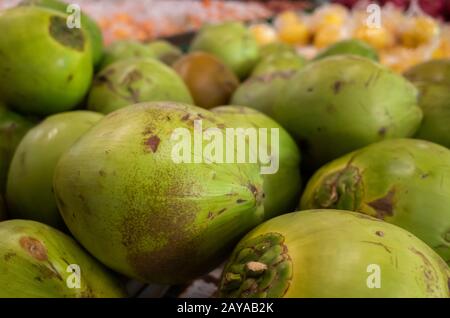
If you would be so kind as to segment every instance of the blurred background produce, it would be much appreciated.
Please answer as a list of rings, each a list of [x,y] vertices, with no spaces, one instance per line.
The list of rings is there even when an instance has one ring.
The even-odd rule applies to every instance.
[[[450,58],[450,28],[444,19],[450,19],[450,4],[448,0],[398,0],[394,1],[336,0],[331,5],[324,1],[225,1],[213,0],[193,1],[189,0],[177,1],[140,0],[136,1],[117,0],[106,1],[81,0],[77,2],[85,12],[97,21],[102,30],[105,44],[109,44],[117,40],[130,39],[145,41],[197,31],[205,24],[229,21],[246,21],[258,42],[262,44],[279,41],[294,45],[310,57],[314,56],[326,47],[339,41],[353,38],[361,40],[377,49],[382,62],[397,71],[402,72],[413,65],[431,58]],[[367,15],[366,8],[369,3],[376,3],[382,6],[382,16],[380,28],[367,27],[365,23]],[[83,16],[83,21],[89,24],[88,31],[94,39],[94,52],[98,52],[98,41],[101,37],[87,16]],[[54,0],[26,1],[61,10],[61,6],[55,5]],[[5,0],[0,7],[9,7],[17,4],[19,0]],[[98,60],[98,53],[94,53],[94,63]],[[324,5],[311,12],[316,5]]]
[[[315,297],[449,297],[450,231],[449,216],[450,112],[450,0],[358,1],[81,0],[81,29],[66,26],[68,0],[4,0],[0,2],[0,29],[6,30],[0,38],[0,238],[0,297]],[[237,159],[236,141],[224,140],[215,149],[207,142],[227,134],[232,127],[247,136],[242,143],[253,157],[252,139],[279,168],[274,174],[264,174],[264,161],[226,163],[210,162],[229,146]],[[70,264],[80,264],[86,276],[79,290],[66,289],[65,280],[75,273]],[[383,288],[367,288],[368,264],[382,266]],[[184,136],[178,129],[205,133],[205,140],[186,138],[187,152],[175,140]],[[278,132],[269,137],[251,135],[252,130]],[[184,162],[187,156],[194,158],[194,163]]]

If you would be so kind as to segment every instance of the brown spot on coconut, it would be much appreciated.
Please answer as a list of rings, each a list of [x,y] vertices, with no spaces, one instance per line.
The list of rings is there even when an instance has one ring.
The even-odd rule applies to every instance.
[[[153,136],[152,136],[145,141],[145,145],[151,150],[151,152],[155,153],[157,151],[159,144],[161,141],[159,137],[155,135]]]
[[[21,237],[19,242],[22,248],[26,250],[28,254],[29,254],[34,258],[40,261],[46,261],[47,259],[47,251],[45,246],[38,240],[34,238],[26,236],[22,237]]]
[[[67,22],[65,18],[61,16],[51,16],[50,19],[49,32],[54,39],[63,45],[74,49],[79,51],[83,51],[85,43],[84,33],[78,28],[67,28]]]
[[[450,151],[446,148],[430,142],[414,139],[396,139],[378,142],[337,159],[327,164],[313,175],[303,194],[300,206],[302,210],[325,207],[358,211],[362,215],[374,216],[373,220],[383,220],[406,229],[421,239],[434,249],[448,265],[450,259],[450,249],[445,237],[450,227],[450,200],[443,194],[449,191],[450,177],[450,168],[445,163],[450,161]],[[356,188],[351,183],[341,182],[336,183],[337,176],[350,165],[359,169],[360,183]]]
[[[165,100],[192,104],[193,100],[187,87],[175,71],[161,62],[152,58],[141,57],[122,60],[116,62],[109,65],[98,73],[94,80],[94,84],[89,93],[87,103],[89,109],[97,111],[106,114],[127,106],[133,103],[157,101],[163,101]]]
[[[395,189],[392,189],[383,197],[368,203],[368,205],[374,209],[376,213],[376,217],[380,219],[384,219],[388,216],[393,216],[394,214],[394,207],[395,201],[394,203],[395,193],[396,193]]]
[[[82,137],[61,159],[55,173],[55,191],[66,204],[59,207],[67,225],[76,238],[94,255],[114,270],[146,282],[173,283],[185,282],[211,269],[222,261],[229,250],[244,233],[264,219],[263,206],[256,199],[253,189],[262,189],[262,179],[259,173],[259,165],[255,163],[231,164],[214,164],[214,170],[206,161],[195,164],[174,162],[172,156],[175,143],[171,138],[175,128],[183,128],[193,134],[191,120],[182,120],[194,118],[202,119],[203,128],[217,127],[222,120],[215,114],[195,106],[172,102],[156,102],[132,105],[116,111],[114,116],[107,116]],[[101,179],[98,173],[89,174],[95,165],[96,173],[100,168],[106,171],[121,171],[114,176],[111,172]],[[110,238],[107,243],[94,238],[98,235]],[[143,132],[151,126],[153,134],[144,136]],[[83,194],[86,204],[81,203],[76,193]],[[192,138],[188,138],[191,147],[187,154],[192,155],[193,143]],[[89,185],[103,184],[92,192]],[[153,155],[141,151],[144,144]],[[240,204],[235,203],[238,197],[247,201]],[[212,170],[217,175],[211,179]],[[236,197],[228,194],[236,192]],[[203,150],[207,142],[203,141]],[[87,159],[95,157],[96,161]]]

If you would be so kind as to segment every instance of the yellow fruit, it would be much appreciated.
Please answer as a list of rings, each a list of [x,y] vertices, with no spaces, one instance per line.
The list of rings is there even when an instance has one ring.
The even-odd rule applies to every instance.
[[[344,21],[345,15],[339,14],[332,12],[328,12],[330,13],[325,14],[323,18],[323,22],[326,24],[341,25],[342,25]]]
[[[432,56],[433,59],[443,59],[450,58],[450,39],[444,38],[442,38],[438,47],[433,51]]]
[[[324,26],[319,29],[316,33],[314,39],[314,46],[317,48],[324,48],[328,46],[337,42],[343,38],[343,33],[341,28],[333,25],[328,25],[330,26]]]
[[[392,34],[384,27],[376,28],[363,25],[358,28],[355,33],[355,37],[369,44],[378,49],[382,49],[390,47],[394,44],[394,38]]]
[[[428,42],[440,34],[439,33],[440,28],[438,22],[434,19],[430,17],[424,17],[426,16],[417,18],[416,22],[416,26],[415,28],[418,33],[418,39],[423,43],[424,43]]]
[[[436,20],[430,17],[425,16],[421,16],[414,19],[413,23],[409,27],[401,36],[402,42],[403,45],[410,48],[415,48],[423,44],[428,43],[432,40],[439,35],[439,26]]]
[[[387,30],[393,34],[398,34],[401,27],[405,25],[406,21],[408,21],[408,16],[404,15],[403,11],[397,8],[390,7],[388,8],[385,7],[382,12],[382,21],[383,25]],[[364,16],[366,19],[367,15],[364,11]]]
[[[317,30],[326,26],[341,26],[344,24],[346,16],[346,12],[345,11],[335,10],[329,10],[325,12],[324,12],[319,16],[316,19],[315,23],[315,27]]]
[[[280,26],[294,24],[295,24],[301,21],[300,20],[297,14],[293,11],[286,11],[282,13],[276,18],[276,24],[279,24]]]
[[[305,24],[301,22],[296,22],[298,23],[282,26],[278,29],[278,36],[281,41],[286,43],[293,44],[298,44],[300,45],[308,43],[309,37],[309,31]]]
[[[344,7],[340,5],[328,5],[320,8],[315,11],[312,18],[317,28],[318,27],[328,24],[340,25],[344,22],[346,17],[348,14],[348,10]]]
[[[424,60],[423,54],[419,51],[409,49],[402,47],[395,47],[388,50],[382,51],[380,60],[382,64],[386,65],[390,68],[397,73],[402,73],[413,66],[420,63]]]
[[[261,23],[262,24],[257,24],[250,26],[250,30],[254,37],[258,43],[258,44],[263,45],[271,43],[277,41],[277,34],[274,28],[271,26],[267,24]]]

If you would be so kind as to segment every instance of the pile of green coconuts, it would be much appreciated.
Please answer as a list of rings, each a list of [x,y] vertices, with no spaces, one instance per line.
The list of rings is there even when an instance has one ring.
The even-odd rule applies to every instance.
[[[103,49],[101,32],[93,20],[82,14],[82,28],[67,28],[65,4],[54,0],[35,0],[0,12],[0,235],[0,297],[126,297],[123,278],[132,278],[144,283],[171,284],[186,283],[226,262],[216,296],[226,297],[450,297],[450,60],[424,62],[400,76],[379,64],[376,52],[366,44],[353,40],[338,43],[308,61],[291,47],[277,43],[259,47],[243,24],[235,22],[204,26],[197,34],[186,53],[164,41],[145,43],[118,41]],[[175,128],[193,129],[195,120],[202,119],[203,128],[214,128],[224,133],[227,128],[277,128],[279,132],[279,170],[273,174],[261,174],[259,162],[177,164],[171,158],[174,142],[171,136]],[[68,284],[74,263],[80,269],[80,284],[75,289]],[[379,269],[380,284],[368,284],[372,266]]]

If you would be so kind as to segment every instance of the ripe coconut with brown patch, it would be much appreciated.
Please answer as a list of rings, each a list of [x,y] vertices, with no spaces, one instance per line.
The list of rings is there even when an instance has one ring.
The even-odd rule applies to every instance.
[[[98,65],[98,63],[102,60],[103,54],[103,39],[102,32],[99,26],[95,21],[85,13],[81,11],[80,16],[80,23],[82,28],[86,30],[91,42],[92,58],[94,66]],[[68,15],[69,4],[59,0],[23,0],[18,4],[24,6],[34,5],[43,7],[55,10]],[[77,17],[76,13],[71,15],[74,17]]]
[[[192,103],[192,98],[188,89],[183,81],[174,70],[159,61],[152,58],[135,58],[122,60],[111,64],[96,75],[93,85],[90,90],[87,103],[88,109],[102,113],[107,114],[120,108],[133,104],[141,102],[160,101],[168,101]]]
[[[221,297],[281,298],[416,298],[449,298],[448,276],[450,272],[448,266],[435,252],[419,239],[410,233],[396,226],[365,215],[351,212],[334,210],[312,210],[291,213],[274,218],[260,225],[244,237],[236,247],[225,267],[219,289]]]
[[[409,139],[399,139],[380,142],[361,149],[340,158],[322,167],[309,181],[301,199],[301,209],[327,208],[357,211],[378,218],[406,229],[421,239],[436,251],[446,262],[450,264],[450,164],[450,150],[439,145],[425,141]]]
[[[195,52],[185,56],[176,62],[173,67],[185,82],[191,93],[196,105],[207,109],[218,106],[228,104],[231,96],[235,90],[239,85],[239,80],[229,68],[213,55],[202,52]]]
[[[96,260],[84,251],[74,240],[65,234],[46,225],[34,221],[22,220],[8,220],[0,223],[0,283],[0,298],[69,298],[103,297],[107,298],[126,297],[125,292],[115,276]]]
[[[226,125],[218,115],[204,109],[190,105],[171,102],[153,102],[133,105],[109,114],[83,136],[61,158],[56,168],[54,182],[54,189],[60,211],[67,226],[80,243],[100,261],[117,271],[145,282],[164,283],[170,284],[184,282],[212,269],[220,263],[240,237],[264,220],[263,195],[263,186],[258,163],[239,163],[219,155],[227,153],[235,158],[238,150],[229,139],[224,139]]]
[[[8,106],[20,112],[38,115],[47,115],[72,109],[81,103],[90,86],[93,72],[92,57],[90,38],[83,29],[73,28],[68,28],[66,23],[67,19],[66,15],[57,11],[36,6],[24,6],[6,10],[0,13],[0,29],[5,31],[0,38],[0,96]]]
[[[259,51],[259,47],[255,39],[247,27],[242,22],[224,22],[224,23],[204,25],[199,31],[193,40],[190,47],[190,52],[203,51],[214,55],[218,58],[234,72],[241,79],[246,77],[251,71],[260,58]]]

